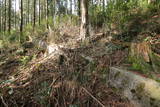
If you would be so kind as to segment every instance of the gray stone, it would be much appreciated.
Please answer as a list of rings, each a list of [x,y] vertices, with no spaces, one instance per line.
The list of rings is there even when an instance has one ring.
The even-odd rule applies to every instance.
[[[156,82],[156,81],[145,77],[132,72],[126,70],[122,68],[120,68],[112,67],[110,70],[109,75],[107,79],[108,81],[108,85],[112,87],[116,88],[117,91],[129,99],[135,106],[136,107],[160,107],[160,83]]]

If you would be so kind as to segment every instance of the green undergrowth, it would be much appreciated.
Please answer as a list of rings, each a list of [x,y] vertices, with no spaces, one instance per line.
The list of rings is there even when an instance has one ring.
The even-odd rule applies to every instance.
[[[47,23],[48,23],[48,27],[54,31],[60,31],[58,30],[62,27],[66,27],[66,25],[71,26],[69,25],[74,25],[74,26],[79,24],[79,20],[78,16],[74,15],[64,15],[60,14],[62,15],[55,16],[54,21],[53,21],[52,17],[50,17],[48,18],[48,22],[44,19],[45,20],[41,20],[40,25],[37,21],[35,28],[32,27],[34,26],[30,23],[24,26],[23,31],[21,34],[17,27],[17,29],[10,30],[12,31],[10,33],[6,32],[0,32],[0,48],[7,47],[11,46],[13,43],[18,45],[22,44],[27,41],[31,41],[29,40],[37,38],[41,37],[40,38],[45,35],[46,32],[46,35],[48,31],[47,27]]]
[[[129,56],[128,59],[128,61],[132,64],[132,68],[133,70],[142,71],[142,73],[146,73],[145,74],[149,73],[153,71],[152,67],[153,66],[148,63],[141,57],[131,56],[133,57]]]
[[[153,52],[150,54],[150,56],[151,62],[147,62],[141,57],[131,56],[133,57],[129,56],[128,57],[128,62],[126,62],[131,64],[132,65],[126,68],[129,70],[139,72],[139,73],[144,74],[148,77],[153,79],[159,82],[160,81],[159,76],[156,75],[160,73],[160,56],[159,56]]]

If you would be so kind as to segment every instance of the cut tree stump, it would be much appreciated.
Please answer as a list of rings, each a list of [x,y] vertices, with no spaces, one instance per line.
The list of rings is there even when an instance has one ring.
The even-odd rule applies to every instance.
[[[160,56],[152,51],[150,43],[146,42],[140,42],[138,43],[132,43],[130,49],[129,61],[132,63],[132,67],[135,69],[142,71],[144,73],[149,73],[151,71],[158,73],[160,72]]]

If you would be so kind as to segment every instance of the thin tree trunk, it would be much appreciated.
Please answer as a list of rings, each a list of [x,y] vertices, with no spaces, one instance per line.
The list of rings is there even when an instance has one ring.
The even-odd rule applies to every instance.
[[[70,13],[72,16],[72,0],[70,0]]]
[[[35,28],[36,22],[36,0],[34,0],[34,13],[33,22],[34,20],[33,24],[33,28]],[[47,0],[47,1],[48,1],[49,0]]]
[[[7,18],[7,11],[6,13],[7,7],[7,1],[5,0],[5,13],[4,17],[5,15],[4,24],[4,33],[6,30]]]
[[[49,5],[48,0],[46,2],[46,16],[47,26],[47,30],[49,28],[49,24],[48,19],[49,14],[48,3]]]
[[[79,22],[81,22],[81,0],[78,0],[78,10]]]
[[[65,15],[69,14],[68,13],[68,7],[67,9],[68,4],[68,0],[65,0],[65,7],[66,7],[65,11]]]
[[[4,20],[3,9],[1,11],[0,9],[1,13],[1,26],[0,24],[1,28],[1,31],[4,31]],[[1,9],[3,6],[4,1],[1,1]]]
[[[21,19],[20,30],[22,36],[23,28],[23,0],[21,0]]]
[[[17,23],[16,20],[17,22],[16,17],[16,11],[17,3],[16,5],[17,0],[15,0],[15,9],[14,22],[15,28],[16,30],[16,25]]]
[[[45,19],[44,18],[44,6],[42,2],[41,7],[41,20]]]
[[[47,23],[46,16],[47,12],[46,5],[46,3],[47,5],[46,0],[44,0],[44,5],[43,3],[44,9],[44,18],[46,21]]]
[[[41,23],[41,5],[40,2],[41,4],[40,0],[39,1],[39,26]]]
[[[27,6],[28,10],[27,12],[28,12],[27,20],[28,18],[27,23],[31,22],[30,21],[30,9],[29,11],[30,5],[30,0],[28,0],[28,8]]]
[[[105,11],[105,0],[103,0],[103,14]]]
[[[55,24],[56,12],[57,12],[56,9],[56,4],[57,4],[56,0],[52,0],[54,1],[54,11],[53,22],[54,26]]]
[[[8,27],[9,25],[8,31],[10,34],[11,30],[11,4],[12,6],[11,2],[12,4],[11,0],[9,0],[9,6],[8,10],[9,8],[8,13],[8,17],[9,17],[8,21],[9,22],[8,25],[9,23]]]
[[[52,11],[51,11],[52,23],[54,23],[54,19],[53,21],[54,17],[54,5],[55,1],[54,3],[55,0],[52,0],[51,3],[52,4],[51,7]]]
[[[81,22],[80,35],[82,40],[83,40],[87,37],[89,36],[89,31],[88,18],[88,0],[81,0]]]
[[[2,30],[2,3],[0,1],[0,34]]]
[[[30,15],[31,25],[33,25],[33,14],[31,13]]]

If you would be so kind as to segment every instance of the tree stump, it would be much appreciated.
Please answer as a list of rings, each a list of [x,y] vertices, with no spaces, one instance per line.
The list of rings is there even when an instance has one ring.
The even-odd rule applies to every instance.
[[[130,52],[129,61],[133,63],[132,64],[133,68],[134,68],[143,72],[143,73],[147,73],[152,71],[159,72],[160,70],[160,56],[156,54],[152,51],[150,43],[146,42],[140,42],[138,43],[132,43],[130,49],[131,47]]]

